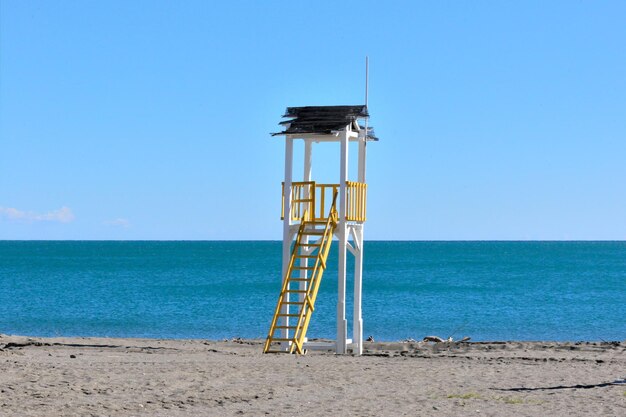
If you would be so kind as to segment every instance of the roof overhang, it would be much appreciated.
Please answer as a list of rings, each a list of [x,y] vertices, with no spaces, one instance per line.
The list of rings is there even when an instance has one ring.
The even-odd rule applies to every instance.
[[[370,117],[366,105],[347,105],[345,106],[322,106],[288,107],[283,117],[291,119],[278,123],[285,128],[282,132],[272,133],[272,136],[283,135],[291,139],[311,139],[317,141],[336,141],[340,140],[338,132],[347,131],[354,134],[350,134],[350,140],[358,140],[377,141],[372,129],[367,127],[367,135],[364,127],[359,124],[359,120],[366,120]]]

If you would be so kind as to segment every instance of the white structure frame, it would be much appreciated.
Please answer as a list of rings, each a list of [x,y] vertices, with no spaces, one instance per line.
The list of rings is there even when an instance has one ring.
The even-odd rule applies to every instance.
[[[364,222],[347,221],[347,189],[349,158],[349,142],[358,142],[358,182],[366,183],[366,136],[364,130],[359,128],[357,123],[346,124],[345,129],[326,134],[285,134],[285,161],[284,182],[285,196],[284,200],[282,276],[285,280],[291,256],[291,245],[296,236],[299,225],[291,220],[291,195],[293,175],[294,139],[304,139],[304,164],[303,181],[311,181],[312,169],[312,147],[314,143],[327,142],[340,142],[339,187],[338,205],[339,219],[334,235],[339,242],[338,270],[337,330],[336,339],[332,346],[337,354],[346,354],[350,350],[357,355],[361,355],[363,350],[362,287],[363,253]],[[347,251],[354,255],[354,293],[353,332],[352,339],[348,339],[346,309]],[[310,349],[330,347],[307,342],[304,347]],[[281,329],[281,338],[289,339],[289,329]],[[285,304],[281,313],[289,314],[289,306]],[[306,259],[302,259],[301,266],[306,266]],[[301,289],[306,289],[303,282]]]

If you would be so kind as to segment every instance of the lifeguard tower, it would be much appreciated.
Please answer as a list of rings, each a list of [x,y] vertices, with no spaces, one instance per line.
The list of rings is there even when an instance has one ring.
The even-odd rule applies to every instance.
[[[366,123],[369,117],[367,105],[289,107],[283,117],[290,119],[280,123],[285,130],[272,134],[285,137],[285,169],[282,198],[283,242],[282,286],[263,352],[303,354],[312,345],[307,343],[306,334],[323,274],[325,270],[333,236],[338,239],[338,278],[337,333],[334,348],[337,354],[345,354],[350,350],[355,354],[362,355],[362,312],[361,308],[364,223],[366,219],[366,147],[368,142],[378,140]],[[340,142],[339,182],[332,184],[317,183],[312,178],[312,148],[314,144],[324,144],[330,142]],[[346,299],[346,280],[348,251],[354,255],[354,303],[352,340],[347,338]],[[294,182],[293,173],[294,144],[296,140],[304,140],[303,179]],[[358,142],[358,180],[353,182],[348,179],[349,157],[349,142]]]

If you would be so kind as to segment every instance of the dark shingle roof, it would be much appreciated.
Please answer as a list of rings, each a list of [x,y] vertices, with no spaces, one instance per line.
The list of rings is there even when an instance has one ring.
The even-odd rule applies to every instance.
[[[317,106],[295,107],[288,107],[283,117],[291,119],[279,123],[287,128],[283,132],[272,133],[272,136],[290,134],[329,134],[335,131],[344,129],[348,124],[357,123],[358,119],[370,118],[365,105],[345,105],[341,106]],[[373,140],[378,140],[374,136],[372,128],[368,128],[368,139]]]

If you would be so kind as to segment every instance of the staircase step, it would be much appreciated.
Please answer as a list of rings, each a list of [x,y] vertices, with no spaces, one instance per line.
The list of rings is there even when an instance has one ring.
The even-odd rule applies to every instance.
[[[294,340],[291,338],[273,338],[272,336],[271,341],[272,342],[291,342]]]
[[[305,303],[301,302],[287,301],[286,301],[281,301],[281,304],[294,305],[301,305]]]
[[[292,269],[303,270],[313,270],[314,268],[315,267],[303,266],[292,266]]]
[[[311,281],[311,278],[300,278],[290,277],[290,281],[299,282],[307,282]]]
[[[321,245],[321,243],[313,243],[315,244],[309,243],[305,243],[297,242],[296,245],[297,246],[317,247],[320,247]]]
[[[296,326],[276,326],[273,328],[278,329],[295,329],[298,327]]]
[[[308,239],[308,242],[304,242],[303,240],[298,240],[297,243],[303,245],[319,243],[321,243],[321,237],[317,238],[311,237],[312,238]]]
[[[301,315],[299,314],[289,314],[279,313],[278,316],[285,317],[298,317]]]
[[[295,290],[287,289],[286,292],[293,293],[306,293],[309,291],[307,290]]]
[[[296,255],[297,256],[299,260],[305,259],[304,257],[309,260],[313,261],[318,257],[319,253],[321,250],[321,248],[302,248],[300,254]],[[300,259],[299,256],[303,256]]]

